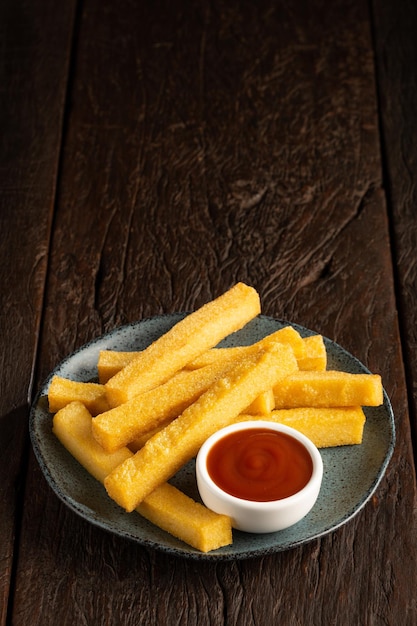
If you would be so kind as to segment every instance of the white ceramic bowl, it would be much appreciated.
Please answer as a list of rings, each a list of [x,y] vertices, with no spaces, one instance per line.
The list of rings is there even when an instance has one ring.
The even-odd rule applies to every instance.
[[[255,533],[267,533],[282,530],[298,522],[309,512],[316,502],[321,487],[323,472],[323,465],[321,456],[315,445],[306,437],[294,429],[284,425],[264,420],[252,420],[234,424],[220,430],[207,439],[199,451],[196,461],[196,469],[197,483],[201,498],[206,506],[215,512],[225,514],[231,517],[233,527],[243,531]],[[207,457],[213,446],[220,440],[227,435],[234,432],[253,428],[264,428],[290,435],[304,446],[312,460],[312,472],[307,484],[294,494],[283,498],[265,501],[253,501],[234,496],[220,488],[212,478],[207,468]]]

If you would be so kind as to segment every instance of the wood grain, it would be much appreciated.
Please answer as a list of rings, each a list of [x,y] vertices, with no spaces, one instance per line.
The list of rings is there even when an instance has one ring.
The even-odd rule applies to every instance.
[[[188,561],[121,540],[89,525],[63,506],[48,488],[31,453],[29,461],[11,621],[15,626],[61,624],[229,625],[288,624],[378,625],[401,623],[412,626],[417,618],[415,543],[415,479],[390,236],[391,232],[382,165],[373,41],[375,17],[362,2],[309,3],[216,1],[188,3],[161,1],[144,6],[130,1],[84,0],[79,9],[65,133],[50,252],[42,334],[36,373],[36,387],[61,359],[87,341],[123,323],[159,313],[194,309],[242,279],[259,289],[264,313],[303,324],[339,342],[373,370],[381,373],[395,411],[398,441],[392,462],[374,497],[355,518],[332,534],[285,553],[234,562]]]
[[[417,267],[416,246],[417,236],[416,207],[417,193],[415,175],[417,164],[417,149],[412,139],[417,97],[417,91],[414,78],[414,71],[417,61],[417,44],[412,34],[417,26],[417,6],[412,2],[406,2],[399,7],[392,3],[375,2],[375,41],[378,61],[377,70],[382,127],[382,135],[384,146],[385,181],[390,202],[390,217],[393,239],[393,256],[398,279],[398,289],[397,296],[401,329],[404,334],[404,347],[406,367],[406,375],[410,392],[409,396],[413,427],[414,444],[417,442],[417,410],[415,394],[417,375],[415,319],[417,284]]]
[[[47,2],[38,2],[34,7],[18,1],[1,3],[0,10],[0,117],[3,126],[0,135],[0,282],[1,286],[0,333],[2,347],[0,354],[0,496],[2,511],[0,517],[0,624],[6,624],[8,601],[15,554],[15,542],[18,538],[28,449],[27,419],[42,309],[50,231],[58,166],[64,110],[64,98],[68,73],[68,57],[72,26],[71,3],[59,11]]]

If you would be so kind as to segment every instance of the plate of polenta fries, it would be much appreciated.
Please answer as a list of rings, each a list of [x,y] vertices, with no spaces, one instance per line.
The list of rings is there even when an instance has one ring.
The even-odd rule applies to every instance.
[[[259,294],[251,287],[239,282],[224,293],[193,312],[162,315],[122,326],[86,344],[58,365],[43,384],[31,409],[30,434],[35,455],[50,487],[71,510],[95,526],[148,547],[189,558],[218,560],[254,557],[287,550],[332,532],[353,518],[369,500],[383,477],[395,446],[394,415],[380,375],[372,373],[354,357],[333,341],[301,326],[262,315]],[[235,530],[231,518],[206,509],[199,496],[195,474],[195,457],[206,438],[229,423],[258,419],[284,423],[306,434],[320,450],[325,468],[319,498],[309,514],[294,526],[275,533],[253,534]]]

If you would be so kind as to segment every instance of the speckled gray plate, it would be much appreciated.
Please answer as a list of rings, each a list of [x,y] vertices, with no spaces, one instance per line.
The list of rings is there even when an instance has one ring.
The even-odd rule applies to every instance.
[[[189,558],[218,560],[254,557],[285,550],[302,544],[333,531],[348,521],[365,505],[376,489],[385,471],[392,454],[395,442],[395,429],[392,409],[385,391],[383,406],[365,409],[367,419],[362,445],[321,450],[324,466],[324,475],[321,492],[314,508],[302,521],[283,531],[262,535],[251,534],[235,531],[233,545],[203,554],[157,528],[134,512],[128,514],[110,500],[103,487],[75,461],[52,433],[52,416],[48,411],[47,394],[51,378],[55,374],[75,380],[88,381],[97,379],[97,362],[99,351],[103,349],[128,350],[143,349],[186,315],[179,313],[144,320],[118,328],[81,348],[62,362],[49,376],[35,400],[30,417],[30,434],[35,455],[50,486],[61,500],[73,511],[93,524],[118,535],[172,554]],[[289,323],[260,315],[240,331],[230,336],[220,344],[225,346],[250,344]],[[325,338],[329,368],[359,373],[369,372],[360,362],[335,343]],[[194,461],[190,463],[170,481],[196,500],[198,496],[194,473]],[[311,331],[294,324],[302,336],[312,335]]]

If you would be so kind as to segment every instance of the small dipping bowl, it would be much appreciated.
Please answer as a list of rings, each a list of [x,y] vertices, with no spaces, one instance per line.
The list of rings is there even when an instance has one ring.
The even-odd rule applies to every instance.
[[[196,474],[199,493],[205,505],[215,512],[228,515],[232,521],[232,526],[239,530],[254,533],[267,533],[282,530],[300,521],[314,506],[320,490],[323,474],[323,463],[320,453],[312,441],[296,430],[284,425],[264,420],[252,420],[233,424],[218,431],[207,439],[200,449],[196,461]]]

